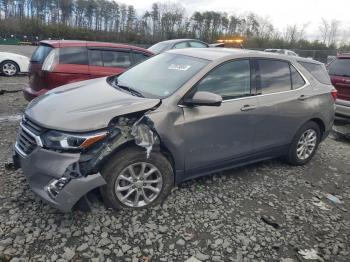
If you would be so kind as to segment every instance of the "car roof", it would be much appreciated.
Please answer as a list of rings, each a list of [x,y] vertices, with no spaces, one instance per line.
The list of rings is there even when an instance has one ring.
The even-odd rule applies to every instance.
[[[78,47],[82,46],[93,47],[98,47],[117,48],[131,49],[145,52],[150,54],[154,54],[152,52],[148,50],[143,48],[130,45],[114,43],[106,42],[91,41],[71,40],[44,40],[39,42],[42,44],[49,45],[55,48],[68,47]]]
[[[189,39],[183,38],[185,39],[176,39],[166,40],[159,43],[164,43],[173,44],[186,41],[194,41],[201,42],[205,43],[203,41],[195,39]]]
[[[335,57],[343,59],[346,58],[350,58],[350,52],[345,52],[337,54],[337,56]]]
[[[301,62],[305,62],[318,64],[322,64],[322,63],[314,60],[295,56],[291,56],[280,54],[246,49],[230,48],[185,48],[183,49],[173,49],[165,52],[169,53],[173,53],[204,59],[212,61],[219,60],[225,60],[225,58],[229,59],[250,57],[269,58],[286,60],[291,62],[296,61]]]

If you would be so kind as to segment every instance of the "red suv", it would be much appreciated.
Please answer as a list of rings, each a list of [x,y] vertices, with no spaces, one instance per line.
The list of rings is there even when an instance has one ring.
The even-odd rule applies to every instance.
[[[336,103],[336,113],[337,115],[350,118],[350,53],[344,53],[338,55],[335,60],[334,60],[327,66],[328,70],[333,86],[337,89],[338,93]]]
[[[23,91],[25,98],[29,101],[36,97],[45,93],[49,90],[62,85],[74,82],[122,73],[128,68],[149,58],[153,53],[145,49],[133,46],[110,43],[79,41],[60,40],[58,41],[41,41],[39,46],[33,54],[31,58],[29,69],[29,86],[25,87]]]

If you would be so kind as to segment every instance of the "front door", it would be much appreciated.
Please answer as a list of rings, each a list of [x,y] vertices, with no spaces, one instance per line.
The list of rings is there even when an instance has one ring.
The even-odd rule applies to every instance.
[[[203,91],[215,93],[222,96],[224,102],[219,106],[209,106],[183,107],[184,113],[185,153],[185,160],[186,172],[197,172],[202,169],[219,167],[229,163],[236,158],[249,155],[253,150],[253,144],[256,124],[255,109],[257,106],[257,101],[252,91],[251,70],[249,58],[242,60],[233,60],[225,63],[215,68],[204,77],[194,88],[192,94],[199,91]]]

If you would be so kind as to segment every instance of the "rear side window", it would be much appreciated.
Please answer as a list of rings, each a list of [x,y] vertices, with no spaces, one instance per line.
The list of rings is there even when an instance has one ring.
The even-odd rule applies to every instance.
[[[204,77],[199,83],[196,87],[197,91],[205,91],[214,93],[222,96],[223,100],[231,99],[240,97],[249,96],[251,95],[250,80],[250,64],[249,60],[239,60],[228,62],[215,68]]]
[[[105,67],[115,67],[126,68],[131,66],[130,54],[129,52],[115,51],[102,51],[102,55],[103,63]]]
[[[44,45],[40,45],[35,51],[32,56],[30,61],[36,63],[43,64],[47,56],[53,48],[50,46]]]
[[[260,86],[262,94],[268,94],[285,91],[291,90],[291,80],[289,64],[288,62],[281,61],[277,60],[259,59],[257,61],[260,74]]]
[[[329,69],[329,74],[339,76],[350,77],[350,59],[336,59],[330,64]]]
[[[181,42],[183,43],[179,43],[174,46],[174,49],[178,49],[187,48],[188,47],[188,43],[186,42]]]
[[[135,52],[133,53],[134,59],[134,63],[137,64],[142,62],[150,57],[151,56],[144,53],[139,52]]]
[[[295,89],[299,88],[305,85],[305,82],[303,78],[297,70],[291,65],[290,66],[291,74],[292,84],[292,88]]]
[[[60,48],[59,55],[59,63],[62,64],[71,64],[84,65],[88,65],[88,59],[87,48],[83,47],[67,47],[65,48]]]
[[[329,76],[324,66],[320,64],[311,63],[307,62],[299,62],[307,71],[321,83],[325,84],[330,85],[331,83]]]
[[[89,53],[89,64],[92,66],[103,66],[102,54],[101,50],[90,50],[88,51]]]

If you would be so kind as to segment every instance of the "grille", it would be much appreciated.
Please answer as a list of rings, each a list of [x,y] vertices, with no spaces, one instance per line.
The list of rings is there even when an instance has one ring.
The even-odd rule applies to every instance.
[[[23,118],[21,122],[21,126],[19,132],[16,145],[19,150],[26,155],[30,154],[37,146],[37,140],[40,139],[38,136],[46,130],[28,119],[27,118]]]
[[[25,117],[24,117],[22,121],[22,125],[31,132],[35,134],[36,135],[41,135],[45,130],[44,128],[36,124],[32,121]]]

